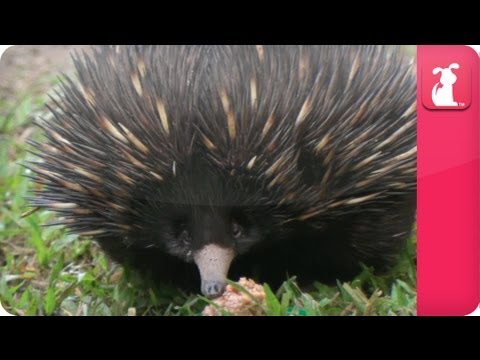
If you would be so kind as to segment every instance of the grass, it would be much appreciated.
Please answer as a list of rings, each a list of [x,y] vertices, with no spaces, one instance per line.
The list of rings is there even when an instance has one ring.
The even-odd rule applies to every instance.
[[[198,315],[209,301],[197,295],[186,294],[176,289],[166,288],[159,292],[137,287],[135,277],[110,262],[93,242],[66,233],[65,229],[57,227],[43,227],[54,215],[45,211],[39,211],[25,218],[21,216],[26,210],[24,198],[34,185],[25,177],[27,171],[17,164],[33,158],[26,150],[25,140],[29,138],[41,139],[39,132],[32,124],[32,114],[41,109],[45,98],[26,93],[17,104],[0,101],[0,300],[6,310],[17,315],[125,315],[134,312],[138,315]],[[368,267],[351,282],[328,286],[317,283],[306,293],[297,286],[294,278],[288,279],[276,293],[266,286],[267,302],[264,312],[269,315],[416,315],[416,238],[412,236],[398,263],[388,274],[377,276]]]

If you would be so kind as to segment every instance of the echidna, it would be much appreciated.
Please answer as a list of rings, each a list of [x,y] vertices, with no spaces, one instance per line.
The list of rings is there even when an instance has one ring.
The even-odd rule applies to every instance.
[[[201,292],[208,297],[219,296],[225,288],[226,277],[250,277],[276,285],[294,274],[301,283],[349,278],[359,272],[361,262],[382,270],[393,263],[412,229],[416,206],[416,95],[415,76],[410,62],[397,50],[376,46],[258,46],[106,46],[93,48],[91,54],[73,55],[77,79],[65,78],[51,111],[53,119],[39,123],[48,139],[43,143],[33,143],[41,160],[33,164],[34,180],[44,186],[30,199],[33,206],[53,210],[62,216],[55,224],[65,224],[74,233],[92,236],[112,259],[152,277],[160,284],[167,282],[188,288],[201,284]]]

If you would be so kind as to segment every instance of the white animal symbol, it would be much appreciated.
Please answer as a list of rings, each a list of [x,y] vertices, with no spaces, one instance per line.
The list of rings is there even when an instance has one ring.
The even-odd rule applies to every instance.
[[[453,63],[447,68],[436,67],[433,71],[434,76],[440,72],[441,74],[440,81],[435,84],[432,90],[432,99],[433,103],[437,106],[458,106],[458,103],[454,101],[453,94],[453,84],[457,81],[457,76],[450,69],[459,69],[459,64]]]

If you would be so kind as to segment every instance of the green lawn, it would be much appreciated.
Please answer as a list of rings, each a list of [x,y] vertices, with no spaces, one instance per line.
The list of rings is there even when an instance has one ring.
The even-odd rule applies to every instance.
[[[26,94],[16,103],[0,101],[0,300],[7,311],[19,315],[125,315],[135,307],[137,315],[198,315],[207,303],[200,296],[185,294],[175,289],[164,289],[162,293],[139,289],[133,276],[124,273],[120,267],[112,264],[92,241],[72,235],[68,235],[64,229],[57,227],[41,227],[53,217],[51,213],[40,211],[24,218],[20,216],[29,209],[25,207],[24,198],[33,186],[25,176],[28,171],[17,164],[33,158],[26,150],[29,146],[24,142],[30,138],[41,139],[40,133],[32,124],[34,114],[41,110],[45,98]],[[416,315],[416,239],[412,237],[398,264],[390,273],[380,277],[373,275],[371,269],[366,268],[354,281],[330,286],[315,284],[314,290],[304,293],[296,286],[295,279],[288,279],[275,295],[267,288],[267,305],[264,313],[270,315]]]

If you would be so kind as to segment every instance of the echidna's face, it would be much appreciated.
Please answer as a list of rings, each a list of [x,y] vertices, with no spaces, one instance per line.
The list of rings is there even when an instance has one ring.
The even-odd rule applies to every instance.
[[[256,222],[247,212],[237,208],[212,206],[175,206],[170,208],[166,215],[157,218],[157,223],[153,229],[154,238],[158,240],[158,245],[171,255],[178,257],[188,262],[194,261],[198,267],[202,279],[201,290],[205,296],[214,297],[222,293],[226,285],[226,280],[230,264],[235,256],[243,253],[262,238],[260,227]]]
[[[144,184],[138,187],[138,192],[132,196],[136,199],[128,206],[142,217],[121,220],[124,222],[137,225],[142,230],[140,234],[135,234],[136,246],[143,248],[158,248],[167,253],[188,262],[194,262],[198,268],[202,279],[201,290],[204,295],[211,297],[219,295],[223,292],[229,268],[234,257],[247,252],[252,246],[261,241],[268,234],[264,233],[272,228],[269,211],[258,202],[245,196],[247,186],[258,186],[249,184],[245,181],[239,181],[239,177],[233,177],[213,166],[201,158],[191,158],[189,164],[177,163],[175,175],[160,183]],[[155,189],[147,194],[141,189]]]
[[[234,258],[249,251],[251,247],[263,240],[276,225],[270,205],[264,199],[269,197],[256,191],[262,188],[256,179],[251,180],[240,176],[231,176],[231,170],[222,169],[209,162],[201,155],[189,157],[187,161],[177,161],[175,168],[175,173],[161,182],[139,184],[137,192],[132,194],[133,201],[129,204],[129,208],[142,216],[122,219],[122,222],[136,225],[141,232],[134,235],[138,247],[145,248],[156,247],[169,254],[188,262],[194,262],[198,267],[202,281],[201,290],[204,295],[211,297],[219,296],[224,290],[230,264]]]

